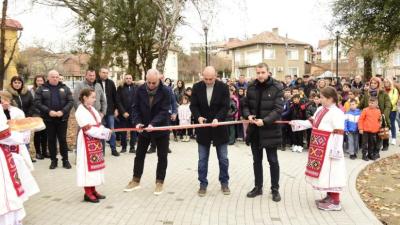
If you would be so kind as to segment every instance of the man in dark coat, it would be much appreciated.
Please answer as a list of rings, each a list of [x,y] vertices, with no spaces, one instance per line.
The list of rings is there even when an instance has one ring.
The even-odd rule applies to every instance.
[[[134,94],[137,88],[133,83],[133,79],[131,74],[126,74],[124,77],[124,84],[117,88],[117,106],[119,113],[119,122],[121,128],[127,128],[131,127],[132,123],[132,114],[131,110],[133,104]],[[137,138],[137,132],[133,131],[130,131],[130,139],[129,143],[130,147],[129,153],[136,153],[135,147]],[[127,131],[121,133],[121,147],[122,145],[121,153],[125,153],[127,150]]]
[[[195,121],[200,124],[207,123],[217,124],[220,122],[225,121],[227,116],[230,105],[230,96],[228,86],[220,81],[216,80],[216,70],[212,67],[206,67],[203,72],[203,80],[193,85],[190,108]],[[221,184],[221,189],[224,195],[230,195],[229,184],[229,176],[228,172],[229,162],[227,155],[227,146],[229,139],[228,130],[228,126],[221,126],[219,127],[209,127],[196,129],[196,140],[198,144],[199,159],[198,164],[198,179],[200,182],[200,188],[198,192],[199,196],[205,196],[208,183],[207,177],[209,153],[211,143],[216,147],[217,155],[219,162],[220,173],[219,180]]]
[[[104,115],[103,120],[103,122],[102,120],[104,126],[110,129],[114,129],[115,117],[118,117],[117,100],[117,95],[115,83],[110,79],[109,78],[109,73],[108,69],[104,68],[101,68],[99,74],[100,79],[98,81],[103,89],[104,95],[106,98],[107,106],[106,115]],[[116,149],[116,134],[113,132],[109,141],[110,146],[112,155],[115,156],[119,156],[119,154]],[[105,143],[103,140],[103,154],[105,151]]]
[[[170,92],[160,81],[160,75],[158,71],[154,69],[150,69],[147,73],[146,78],[146,83],[138,88],[134,96],[132,113],[133,117],[133,123],[136,128],[166,126],[169,124]],[[133,178],[129,183],[124,190],[127,192],[135,190],[140,187],[140,180],[143,173],[144,163],[146,152],[151,140],[154,140],[157,148],[157,152],[158,160],[156,172],[156,185],[154,193],[156,195],[163,193],[163,185],[166,174],[167,165],[168,161],[167,160],[169,145],[169,130],[165,131],[149,132],[146,131],[139,133],[136,154],[134,162]]]
[[[252,198],[262,194],[263,178],[263,170],[262,166],[263,150],[265,147],[268,160],[270,165],[271,183],[272,199],[277,202],[281,200],[279,192],[279,164],[277,154],[277,147],[281,145],[282,136],[280,126],[274,123],[275,121],[280,119],[283,109],[284,102],[283,93],[283,87],[281,83],[269,76],[268,69],[268,65],[264,63],[260,63],[256,68],[257,77],[255,81],[248,86],[247,95],[243,102],[242,112],[243,117],[251,121],[247,131],[247,138],[246,143],[251,144],[251,148],[253,156],[253,166],[255,178],[255,187],[247,195],[247,197]]]
[[[69,115],[74,103],[71,91],[66,85],[59,81],[59,72],[53,70],[48,73],[48,81],[38,88],[35,94],[34,104],[38,108],[45,123],[48,137],[48,144],[51,161],[50,169],[54,169],[58,166],[57,151],[57,139],[60,147],[60,153],[62,157],[63,167],[67,169],[72,168],[68,160],[68,148],[66,138]]]

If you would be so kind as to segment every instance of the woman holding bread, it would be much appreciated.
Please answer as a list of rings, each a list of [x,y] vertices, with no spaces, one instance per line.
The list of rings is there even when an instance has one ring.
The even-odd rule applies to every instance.
[[[75,117],[80,128],[81,128],[78,134],[77,143],[77,185],[80,187],[84,187],[84,201],[95,203],[99,202],[99,199],[104,199],[105,197],[96,191],[95,186],[99,185],[104,183],[104,170],[105,166],[102,147],[102,140],[108,140],[111,135],[111,130],[104,127],[101,123],[101,118],[99,114],[95,109],[93,105],[96,100],[96,94],[94,90],[90,89],[83,89],[79,95],[79,99],[82,104],[79,105],[75,113]]]

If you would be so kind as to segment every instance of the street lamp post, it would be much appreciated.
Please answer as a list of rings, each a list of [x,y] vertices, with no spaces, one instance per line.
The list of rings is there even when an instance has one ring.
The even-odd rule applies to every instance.
[[[205,59],[206,63],[205,61],[206,66],[209,66],[208,53],[208,43],[207,38],[208,32],[208,28],[209,27],[205,26],[203,28],[205,35],[205,57],[206,61]]]
[[[339,38],[340,32],[338,31],[336,31],[336,74],[337,84],[339,84],[338,71],[339,73]]]

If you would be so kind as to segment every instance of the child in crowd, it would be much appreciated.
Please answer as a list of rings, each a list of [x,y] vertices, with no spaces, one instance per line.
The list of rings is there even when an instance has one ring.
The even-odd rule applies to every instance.
[[[320,99],[320,95],[318,94],[312,93],[310,96],[310,101],[306,107],[306,114],[305,112],[306,118],[304,119],[310,119],[314,115],[318,108],[319,107],[321,106]],[[307,147],[309,146],[311,134],[312,129],[311,128],[306,130],[307,136]]]
[[[181,103],[178,108],[179,125],[190,125],[191,123],[191,118],[192,114],[189,107],[190,106],[189,97],[185,95],[183,97],[182,95]],[[182,131],[183,137],[182,141],[185,142],[189,142],[190,140],[188,129],[185,129]]]
[[[368,107],[363,110],[359,119],[358,127],[359,129],[359,133],[362,134],[362,160],[368,161],[369,159],[374,160],[378,158],[379,151],[378,146],[378,139],[377,134],[379,131],[381,123],[381,112],[378,106],[378,101],[376,97],[370,97]]]
[[[345,126],[344,130],[347,137],[348,145],[348,152],[350,155],[350,159],[354,160],[355,159],[357,158],[357,153],[359,149],[359,140],[358,123],[361,112],[357,107],[358,105],[355,99],[350,99],[350,108],[345,114]]]
[[[355,100],[357,106],[358,108],[359,101],[358,96],[358,92],[360,92],[355,89],[353,89],[348,92],[348,97],[347,101],[343,105],[346,112],[350,110],[350,101]]]
[[[290,88],[286,88],[284,91],[284,106],[282,114],[282,120],[286,121],[289,120],[290,120],[290,107],[292,102],[291,101],[292,96]],[[291,140],[292,135],[292,131],[290,125],[286,124],[282,124],[282,150],[285,151],[286,149],[286,145],[292,145],[292,138]]]
[[[305,109],[304,111],[305,106],[300,102],[300,96],[301,95],[297,94],[292,96],[292,103],[290,107],[290,119],[293,120],[304,120],[305,118]],[[292,147],[292,151],[295,152],[302,152],[303,150],[303,131],[295,131],[292,136],[293,138]]]
[[[341,95],[342,97],[342,104],[344,105],[347,100],[348,100],[349,96],[349,92],[351,91],[351,87],[350,83],[345,83],[342,88],[343,88]]]

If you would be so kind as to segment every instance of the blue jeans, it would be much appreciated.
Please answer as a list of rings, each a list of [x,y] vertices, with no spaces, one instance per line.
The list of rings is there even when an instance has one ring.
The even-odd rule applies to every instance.
[[[393,139],[396,139],[396,128],[395,124],[397,115],[397,112],[395,111],[391,111],[389,115],[390,121],[391,131],[391,135]]]
[[[105,115],[102,122],[105,127],[110,129],[114,129],[114,115]],[[116,150],[116,137],[115,132],[113,132],[109,141],[110,146],[112,151]],[[103,154],[105,151],[105,141],[103,141]]]
[[[208,172],[208,164],[210,149],[210,145],[206,146],[204,145],[198,144],[198,151],[199,155],[198,166],[198,179],[200,182],[200,187],[205,188],[208,186],[207,174]],[[229,161],[227,156],[228,152],[227,144],[221,144],[223,145],[216,146],[216,150],[219,163],[219,170],[220,168],[219,179],[221,185],[228,186],[229,182],[229,175],[228,173]]]

